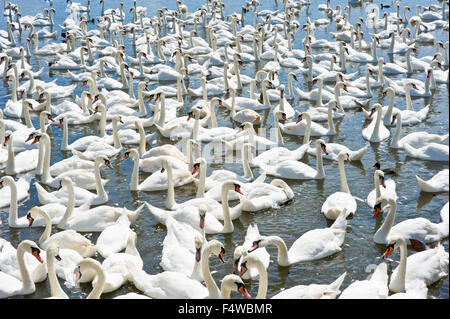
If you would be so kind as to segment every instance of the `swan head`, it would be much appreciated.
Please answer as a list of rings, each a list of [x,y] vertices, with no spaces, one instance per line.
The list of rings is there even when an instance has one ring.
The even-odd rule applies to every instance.
[[[281,111],[276,111],[274,115],[276,120],[278,120],[282,119],[286,121],[288,121],[288,119],[286,113]]]
[[[88,274],[90,269],[92,268],[96,269],[100,272],[103,272],[100,262],[92,258],[85,258],[77,263],[76,267],[74,270],[74,274],[75,278],[74,283],[77,285],[82,277],[84,273]]]
[[[253,254],[246,254],[242,259],[241,266],[241,270],[239,274],[240,277],[242,277],[246,271],[250,268],[256,268],[260,263],[261,265],[261,261],[257,255]]]
[[[193,165],[193,169],[192,174],[193,175],[199,170],[201,166],[205,166],[206,162],[205,158],[201,158],[203,157],[199,158],[198,158]]]
[[[131,155],[134,159],[136,157],[134,156],[138,156],[138,151],[136,149],[132,148],[131,148],[126,151],[121,159],[121,161],[125,160],[129,158]]]
[[[397,119],[399,123],[401,120],[401,112],[396,110],[393,114],[392,117],[392,118],[391,124],[392,126]]]
[[[249,122],[246,122],[242,123],[239,127],[239,132],[243,131],[244,130],[249,130],[253,129],[253,124]]]
[[[96,158],[95,162],[100,164],[102,163],[111,169],[113,169],[113,168],[110,161],[108,157],[104,155],[100,155]]]
[[[345,161],[345,160],[350,161],[350,157],[349,153],[348,153],[345,151],[341,151],[340,153],[339,151],[338,158],[338,159],[342,159],[341,158]]]
[[[382,95],[382,99],[386,97],[387,95],[392,96],[395,94],[394,88],[393,90],[391,87],[387,87],[383,92]]]
[[[29,227],[31,227],[37,215],[46,216],[48,217],[48,214],[37,206],[33,206],[28,212],[26,216],[27,219],[29,223]]]
[[[50,242],[46,250],[47,258],[49,258],[54,257],[57,261],[61,261],[61,258],[59,254],[59,246],[54,242]]]
[[[121,116],[117,114],[115,116],[114,114],[113,121],[114,122],[117,124],[117,122],[119,122],[123,124],[124,124],[124,123]]]
[[[4,188],[2,187],[8,186],[15,185],[15,180],[10,176],[3,176],[5,177],[0,178],[0,189]]]
[[[72,180],[68,177],[63,177],[60,181],[60,186],[59,184],[58,190],[62,188],[63,187],[67,188],[65,189],[69,189],[73,188],[73,184]]]
[[[17,250],[25,250],[25,252],[29,252],[31,254],[41,263],[43,263],[43,260],[40,255],[41,254],[41,250],[39,248],[36,243],[30,240],[25,240],[21,242],[18,247]]]
[[[246,288],[245,285],[240,277],[236,275],[232,274],[225,276],[222,281],[221,287],[221,291],[227,290],[230,291],[236,291],[241,293],[245,298],[250,299],[251,297]]]
[[[200,229],[203,229],[205,224],[205,218],[207,210],[207,207],[203,204],[201,204],[198,208],[199,218],[200,216],[200,221],[199,225]],[[203,243],[203,238],[202,241]]]
[[[375,176],[379,178],[380,184],[385,188],[386,188],[384,174],[385,173],[381,170],[379,170],[377,169],[374,174]]]
[[[250,253],[256,250],[256,249],[266,247],[270,242],[269,238],[266,236],[259,236],[259,237],[257,240],[253,241],[252,246],[248,251],[248,253]]]
[[[316,140],[316,145],[318,145],[325,154],[328,155],[328,150],[327,152],[325,141],[323,139],[320,139]]]
[[[223,245],[220,241],[214,239],[208,242],[208,247],[214,255],[218,256],[218,257],[223,264],[225,260],[224,259],[225,249]]]
[[[398,235],[388,237],[388,243],[385,251],[383,254],[383,259],[387,258],[398,248],[407,246],[407,243],[403,236]],[[427,249],[426,245],[421,241],[416,239],[410,238],[409,241],[413,249],[417,251],[423,251]]]
[[[3,145],[5,148],[8,144],[11,138],[13,132],[9,130],[8,129],[5,133],[3,144]],[[27,141],[30,139],[25,140]],[[31,138],[33,138],[32,136]]]

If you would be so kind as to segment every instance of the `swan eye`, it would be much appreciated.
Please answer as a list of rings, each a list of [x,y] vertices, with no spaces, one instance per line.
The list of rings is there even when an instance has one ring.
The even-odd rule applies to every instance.
[[[246,289],[245,285],[244,284],[239,282],[235,282],[236,286],[237,286],[237,290],[247,298],[250,298],[250,296]]]
[[[0,181],[0,189],[4,188],[3,187],[3,181]]]

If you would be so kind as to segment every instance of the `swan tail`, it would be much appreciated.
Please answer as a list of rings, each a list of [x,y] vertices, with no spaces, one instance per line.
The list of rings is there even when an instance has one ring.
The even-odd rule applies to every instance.
[[[43,205],[54,202],[57,202],[58,200],[57,198],[48,192],[37,182],[35,184],[38,195],[39,202]]]
[[[442,142],[448,138],[449,137],[449,133],[446,134],[441,136],[440,141]]]
[[[347,210],[345,207],[337,217],[333,224],[330,227],[330,228],[338,230],[345,230],[347,223],[346,217],[350,214],[346,212],[348,211]]]
[[[357,102],[356,102],[359,107],[360,107],[362,112],[363,112],[365,120],[366,119],[370,119],[370,112],[366,111],[363,105],[361,105]]]
[[[267,173],[263,172],[252,182],[257,183],[263,183],[266,178],[266,174]]]
[[[436,192],[437,190],[431,185],[430,185],[425,181],[418,176],[416,174],[416,178],[418,183],[420,187],[423,192]]]
[[[153,206],[146,202],[145,201],[145,205],[149,211],[160,224],[166,225],[166,222],[169,215],[168,214],[166,211]]]
[[[346,272],[345,272],[340,276],[333,282],[329,285],[329,288],[333,290],[337,290],[338,291],[344,280],[346,276]]]
[[[360,100],[355,100],[357,99],[354,100],[357,105],[361,107],[365,107],[364,108],[368,106],[371,100],[372,99]],[[364,115],[366,115],[365,113]]]
[[[307,143],[303,144],[294,151],[295,152],[295,156],[293,158],[298,161],[302,159],[308,150],[310,146],[311,140]]]
[[[383,286],[387,286],[388,282],[387,268],[387,264],[383,262],[384,263],[379,264],[375,270],[374,271],[370,278],[370,281],[373,281],[383,283]]]
[[[133,223],[134,223],[142,210],[145,205],[146,204],[144,204],[140,205],[135,211],[133,211],[130,217],[130,222]]]
[[[368,147],[368,145],[367,145],[356,151],[351,152],[350,155],[350,160],[353,161],[359,161],[365,153]]]

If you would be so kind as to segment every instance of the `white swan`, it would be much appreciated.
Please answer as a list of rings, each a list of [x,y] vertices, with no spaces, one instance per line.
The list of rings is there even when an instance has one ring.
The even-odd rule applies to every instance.
[[[130,232],[129,235],[126,248],[123,253],[116,253],[109,256],[103,261],[101,267],[105,276],[104,283],[98,276],[93,279],[92,284],[94,288],[98,285],[103,287],[102,293],[112,292],[118,289],[130,280],[129,267],[135,267],[142,270],[143,265],[143,261],[136,247],[137,236],[135,232]]]
[[[3,144],[4,146],[8,146],[8,157],[7,164],[5,169],[5,173],[9,175],[14,175],[27,172],[36,169],[38,164],[39,150],[35,149],[27,150],[23,151],[16,155],[14,153],[13,146],[14,142],[13,133],[10,131],[5,131],[5,140]]]
[[[366,199],[366,203],[368,204],[370,208],[374,208],[377,200],[381,195],[397,200],[396,190],[396,186],[395,181],[391,179],[385,180],[384,176],[384,172],[381,170],[375,170],[374,175],[374,183],[375,187],[368,195]],[[382,188],[380,187],[380,183],[384,187]],[[378,215],[374,215],[375,218]],[[382,208],[385,209],[385,207]]]
[[[397,121],[393,139],[392,140],[390,146],[392,148],[400,149],[404,148],[404,145],[407,144],[415,148],[420,148],[430,144],[434,144],[442,142],[449,137],[448,133],[444,135],[433,134],[423,131],[413,132],[401,138],[400,138],[402,130],[402,117],[401,113],[396,113],[393,118],[392,122]]]
[[[130,227],[131,223],[126,215],[121,215],[116,221],[115,223],[105,228],[100,234],[97,239],[96,244],[98,253],[105,258],[106,258],[115,253],[117,253],[126,248],[130,232],[132,231]]]
[[[33,294],[36,289],[34,282],[31,277],[26,265],[24,261],[25,253],[33,255],[41,264],[43,261],[40,255],[40,250],[36,244],[32,241],[28,240],[23,240],[19,245],[17,249],[17,259],[19,263],[19,267],[22,280],[16,278],[1,271],[0,272],[0,298],[5,298],[20,295],[26,295]]]
[[[375,103],[371,111],[372,115],[376,110],[377,115],[367,127],[362,130],[362,134],[363,138],[371,142],[380,142],[386,139],[390,136],[390,131],[386,128],[382,122],[382,107],[380,103]]]
[[[430,192],[434,193],[441,192],[448,192],[449,190],[449,169],[445,169],[440,171],[436,174],[430,179],[426,181],[422,179],[417,175],[416,176],[417,181],[419,185],[419,186],[423,192]]]
[[[342,273],[335,281],[330,284],[320,284],[298,285],[284,290],[271,297],[271,299],[334,299],[340,293],[339,289],[345,278],[346,272]],[[241,275],[245,274],[247,270],[256,269],[260,276],[258,287],[258,291],[256,299],[266,299],[268,283],[268,278],[267,271],[261,261],[256,257],[250,254],[243,258],[241,265]]]
[[[389,285],[389,290],[398,293],[408,291],[411,285],[416,281],[421,281],[427,286],[431,285],[442,278],[448,275],[449,255],[445,250],[443,246],[439,245],[434,248],[423,250],[423,246],[419,241],[419,246],[422,251],[419,252],[407,257],[407,242],[400,236],[394,236],[390,239],[383,257],[386,259],[395,249],[400,248],[400,265],[394,269],[391,275],[391,279]]]
[[[347,216],[355,214],[357,207],[356,201],[351,194],[348,185],[344,167],[344,163],[345,159],[350,160],[349,155],[345,151],[341,151],[338,156],[338,161],[341,183],[341,190],[330,195],[327,198],[323,204],[321,210],[322,213],[329,219],[335,220],[342,212],[345,208]]]
[[[168,189],[168,183],[173,182],[175,187],[181,186],[193,182],[193,177],[190,171],[184,168],[179,167],[177,168],[170,166],[170,172],[168,168],[171,163],[166,159],[162,159],[162,171],[156,171],[139,184],[138,180],[140,161],[139,154],[135,151],[127,151],[122,159],[123,161],[129,157],[133,158],[134,164],[130,181],[130,191],[156,191]]]
[[[37,215],[41,215],[44,219],[46,224],[44,231],[39,239],[39,244],[42,249],[47,250],[51,244],[56,244],[60,248],[71,249],[79,253],[83,257],[91,257],[96,254],[97,248],[90,240],[73,230],[68,230],[60,231],[50,236],[51,232],[52,222],[50,218],[47,213],[38,207],[34,206],[29,210],[27,214],[27,218],[29,221],[29,226],[32,226],[33,222]]]
[[[450,146],[432,142],[420,147],[415,147],[408,143],[403,143],[403,148],[408,156],[422,160],[429,161],[449,161],[449,147]]]
[[[90,166],[87,168],[78,168],[70,166],[66,170],[66,172],[58,175],[53,179],[48,172],[49,170],[47,164],[49,161],[44,162],[44,172],[42,176],[47,176],[46,181],[53,181],[49,183],[55,187],[59,186],[64,178],[70,178],[75,185],[79,185],[74,187],[75,197],[75,205],[78,206],[82,205],[87,202],[89,202],[93,205],[99,205],[107,202],[109,198],[107,193],[104,188],[106,181],[101,178],[100,171],[100,166],[104,165],[112,168],[111,164],[107,157],[99,155],[93,163],[93,174],[91,171]],[[68,203],[68,189],[59,189],[53,192],[49,192],[43,188],[37,181],[35,184],[39,200],[41,204],[58,203],[65,205]],[[91,192],[87,189],[95,189],[96,193]],[[91,183],[94,182],[96,186],[92,187]]]
[[[285,179],[300,179],[298,180],[307,179],[321,179],[325,178],[325,172],[324,172],[322,156],[318,156],[316,162],[316,169],[315,169],[304,163],[293,160],[286,160],[273,165],[260,164],[260,168],[267,174]],[[321,154],[321,150],[327,154],[325,142],[321,139],[316,139],[316,153]]]
[[[408,219],[394,225],[397,207],[396,200],[385,196],[380,196],[377,200],[377,202],[374,207],[374,212],[381,210],[381,201],[386,200],[390,206],[389,212],[384,221],[373,237],[375,242],[387,244],[391,237],[400,236],[409,244],[413,244],[412,239],[427,243],[439,241],[444,238],[448,237],[449,231],[449,215],[448,210],[442,210],[441,215],[442,223],[434,223],[425,218],[420,217]]]
[[[248,251],[251,252],[261,247],[265,247],[272,244],[277,246],[278,251],[278,255],[277,259],[278,265],[286,267],[296,263],[321,259],[334,254],[342,250],[341,247],[344,241],[345,237],[347,221],[345,218],[345,208],[344,210],[329,228],[319,228],[308,231],[297,239],[288,250],[283,239],[278,236],[262,236],[253,242],[253,247]]]
[[[187,223],[195,229],[201,232],[200,225],[201,215],[199,215],[199,210],[204,216],[204,213],[208,213],[205,218],[205,233],[211,234],[216,233],[231,233],[235,230],[231,219],[237,218],[237,216],[231,216],[230,210],[228,204],[227,194],[229,190],[239,191],[240,189],[234,181],[227,181],[222,184],[222,204],[220,206],[220,212],[215,212],[216,205],[211,205],[210,202],[219,204],[211,199],[198,198],[187,201],[181,204],[182,206],[177,207],[175,211],[167,211],[155,207],[146,202],[147,208],[159,223],[166,224],[167,220],[169,216],[180,222]],[[218,217],[224,221],[224,224],[220,223]]]
[[[70,180],[66,179],[67,186],[69,189],[69,200],[63,218],[58,222],[57,227],[61,229],[72,229],[81,232],[101,232],[107,227],[114,224],[121,215],[124,215],[128,217],[131,223],[135,222],[144,205],[142,205],[133,211],[125,208],[102,205],[90,209],[85,207],[81,207],[76,210],[74,204],[73,186]]]

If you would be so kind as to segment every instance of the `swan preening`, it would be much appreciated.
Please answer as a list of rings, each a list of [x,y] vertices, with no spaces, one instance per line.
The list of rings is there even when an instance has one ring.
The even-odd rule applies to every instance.
[[[4,3],[4,26],[0,33],[0,76],[3,80],[0,118],[0,298],[110,298],[112,292],[118,299],[179,298],[335,299],[340,298],[434,298],[436,281],[442,295],[448,294],[448,236],[449,232],[448,175],[448,105],[448,1],[429,0],[412,11],[406,4],[356,1],[336,5],[336,1],[250,1],[237,8],[223,0],[199,1],[193,8],[182,0],[172,0],[152,13],[137,0],[108,8],[108,1],[45,1],[39,13],[22,0]]]

